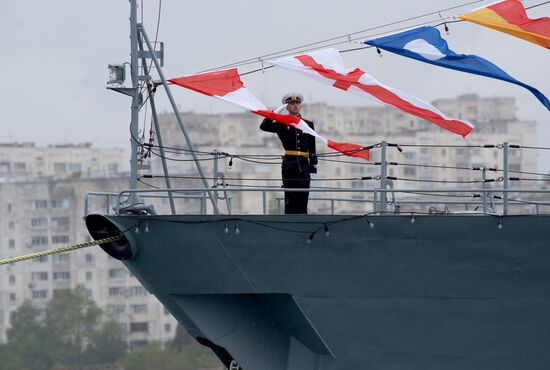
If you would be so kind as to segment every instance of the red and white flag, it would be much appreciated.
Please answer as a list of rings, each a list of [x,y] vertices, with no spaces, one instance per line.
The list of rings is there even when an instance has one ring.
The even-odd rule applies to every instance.
[[[206,95],[214,97],[242,107],[256,114],[298,129],[315,137],[330,148],[349,156],[357,157],[369,160],[369,151],[362,146],[355,144],[338,142],[326,139],[308,126],[306,122],[296,116],[279,114],[270,110],[249,91],[244,85],[240,77],[236,68],[211,72],[170,79],[172,83]]]
[[[404,93],[382,84],[359,68],[352,69],[344,67],[340,52],[335,49],[326,49],[305,54],[272,60],[267,62],[276,66],[302,73],[320,81],[338,88],[384,104],[389,105],[408,113],[431,122],[442,128],[465,137],[470,133],[474,126],[466,121],[450,119],[432,105],[416,97]]]

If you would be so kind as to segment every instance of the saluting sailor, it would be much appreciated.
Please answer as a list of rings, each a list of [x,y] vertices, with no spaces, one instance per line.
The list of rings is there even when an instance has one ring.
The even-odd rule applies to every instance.
[[[284,149],[284,154],[282,162],[282,170],[283,188],[310,188],[311,174],[317,172],[316,168],[317,162],[315,140],[313,136],[305,133],[293,127],[265,118],[260,125],[261,130],[278,134]],[[307,214],[307,205],[309,196],[309,192],[299,192],[285,191],[285,214]],[[299,117],[314,129],[313,122],[302,118],[300,113],[303,100],[302,94],[298,93],[287,93],[282,99],[282,103],[286,105],[286,109],[288,113]]]

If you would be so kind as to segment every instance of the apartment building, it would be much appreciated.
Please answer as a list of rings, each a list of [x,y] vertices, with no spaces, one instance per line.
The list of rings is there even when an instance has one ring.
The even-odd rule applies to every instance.
[[[96,196],[85,202],[86,192],[109,193],[128,188],[128,175],[111,172],[122,165],[121,150],[99,149],[86,153],[86,146],[69,146],[68,153],[63,153],[60,147],[39,148],[29,144],[0,146],[0,153],[9,166],[8,176],[2,177],[0,183],[0,259],[27,254],[51,248],[82,243],[90,240],[83,218],[85,212],[112,210],[116,197]],[[0,276],[0,340],[5,341],[11,313],[25,300],[31,300],[38,308],[43,308],[56,292],[74,288],[79,285],[85,286],[89,297],[126,327],[129,347],[140,347],[153,340],[167,341],[175,337],[176,321],[164,308],[153,295],[149,294],[121,262],[110,257],[98,247],[94,247],[38,258],[2,267],[3,272]],[[13,176],[14,163],[24,163],[29,172],[26,176]],[[72,164],[64,169],[86,169],[81,175],[71,172],[62,173],[49,170],[60,169],[59,163]],[[48,171],[39,174],[34,170],[39,167],[33,160],[48,163]],[[15,148],[26,155],[20,157],[8,155],[9,148]],[[76,152],[82,161],[76,161]],[[87,168],[95,168],[90,173]]]
[[[91,143],[73,144],[60,144],[41,147],[31,142],[13,143],[0,143],[0,178],[22,178],[51,176],[62,177],[78,177],[110,176],[123,171],[122,150],[114,148],[94,148]]]

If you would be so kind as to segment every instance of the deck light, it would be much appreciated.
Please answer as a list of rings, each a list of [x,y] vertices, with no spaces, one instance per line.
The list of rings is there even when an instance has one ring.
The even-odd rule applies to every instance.
[[[240,234],[240,229],[237,223],[235,226],[235,234],[238,235]]]
[[[227,224],[225,224],[224,231],[225,234],[229,234],[229,229]]]
[[[328,236],[326,237],[330,236],[330,233],[327,225],[325,223],[324,228],[325,232],[325,236]]]
[[[125,65],[121,64],[110,64],[108,65],[109,73],[109,81],[106,83],[109,85],[123,85],[123,84],[125,80]]]

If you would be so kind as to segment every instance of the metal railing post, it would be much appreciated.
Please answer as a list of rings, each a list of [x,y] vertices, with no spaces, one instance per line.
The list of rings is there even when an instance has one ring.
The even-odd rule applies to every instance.
[[[487,188],[486,177],[486,168],[484,165],[482,168],[482,178],[483,182],[482,187],[484,191],[483,190],[482,200],[483,214],[486,214],[487,204],[487,193],[485,189]]]
[[[213,174],[213,188],[217,188],[218,173],[219,159],[219,151],[215,148],[213,152],[214,153]],[[219,207],[218,206],[218,192],[216,191],[214,195],[213,202],[214,205],[215,203],[215,208]]]
[[[382,213],[386,212],[387,206],[387,195],[386,191],[387,181],[387,148],[388,146],[386,141],[382,141],[381,146],[381,172],[380,185],[381,189],[380,200],[380,210]]]
[[[262,190],[262,194],[263,210],[263,214],[266,215],[267,213],[267,194],[265,190]]]
[[[503,215],[508,215],[508,208],[509,192],[508,194],[509,186],[509,143],[504,141],[503,148],[503,191],[504,189],[503,196]]]

